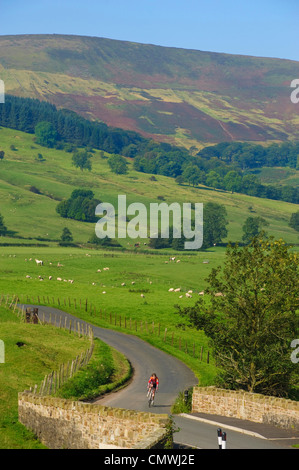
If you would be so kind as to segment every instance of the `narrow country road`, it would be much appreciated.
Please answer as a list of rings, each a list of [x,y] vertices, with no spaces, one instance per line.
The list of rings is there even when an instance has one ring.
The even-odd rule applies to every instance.
[[[152,346],[139,338],[132,335],[98,327],[88,323],[92,328],[95,337],[102,340],[125,355],[130,362],[134,371],[133,378],[127,386],[118,392],[111,393],[92,402],[109,406],[146,412],[163,413],[170,414],[172,406],[179,393],[192,386],[196,385],[198,381],[193,372],[182,362],[168,354]],[[220,424],[183,416],[174,416],[174,422],[179,431],[174,434],[175,445],[183,445],[203,449],[218,449],[217,430]],[[229,432],[229,440],[227,448],[236,449],[273,449],[286,448],[278,443],[253,435],[249,435],[232,428]],[[57,309],[45,306],[25,305],[23,307],[39,307],[39,316],[45,314],[45,321],[49,321],[50,313],[56,315],[56,321],[59,322],[59,317],[74,321],[75,320],[81,324],[86,324],[86,322],[72,315]],[[154,406],[149,409],[146,397],[147,380],[153,371],[158,375],[160,384]]]
[[[153,372],[157,374],[160,384],[156,399],[155,405],[150,411],[157,413],[170,413],[172,405],[180,392],[198,383],[198,381],[193,372],[182,362],[170,355],[152,346],[139,338],[135,336],[91,325],[94,333],[94,337],[99,338],[125,355],[132,365],[134,372],[133,380],[122,390],[116,393],[112,393],[97,401],[98,403],[116,407],[138,410],[139,411],[149,411],[147,401],[146,394],[147,381]],[[51,314],[57,315],[57,322],[59,322],[59,316],[85,324],[85,322],[65,312],[51,307],[43,306],[39,306],[39,317],[44,314],[47,322]],[[24,305],[24,307],[33,307],[33,305]]]

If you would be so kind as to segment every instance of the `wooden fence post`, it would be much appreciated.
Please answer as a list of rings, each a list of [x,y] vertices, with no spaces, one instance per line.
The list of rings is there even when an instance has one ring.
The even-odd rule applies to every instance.
[[[164,342],[166,342],[166,340],[167,328],[165,328],[164,337]]]

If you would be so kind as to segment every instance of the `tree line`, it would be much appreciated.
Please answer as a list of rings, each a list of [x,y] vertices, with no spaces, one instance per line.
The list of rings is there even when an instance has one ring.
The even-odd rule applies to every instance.
[[[229,143],[225,142],[204,148],[194,156],[185,149],[176,147],[167,143],[160,143],[143,137],[135,132],[110,127],[101,122],[92,122],[79,116],[75,112],[64,109],[60,110],[50,103],[28,98],[21,98],[7,95],[5,104],[0,107],[0,126],[12,128],[22,131],[36,134],[37,142],[47,147],[53,147],[70,151],[75,151],[77,146],[102,150],[111,154],[120,155],[133,159],[134,170],[154,175],[159,174],[175,178],[179,184],[187,183],[195,186],[202,184],[217,189],[222,189],[234,192],[238,192],[252,196],[280,200],[297,204],[299,200],[299,189],[291,186],[266,185],[261,183],[258,177],[250,173],[250,169],[265,166],[283,166],[296,167],[299,153],[299,142],[285,142],[281,144],[273,144],[267,147],[246,143],[235,142]],[[126,172],[124,164],[120,159],[115,158],[108,161],[113,172]],[[90,169],[88,161],[85,168]]]

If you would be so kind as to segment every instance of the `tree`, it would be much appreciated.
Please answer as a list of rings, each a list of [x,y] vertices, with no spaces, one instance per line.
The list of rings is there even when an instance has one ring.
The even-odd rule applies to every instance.
[[[223,180],[224,186],[226,190],[233,192],[237,192],[241,190],[242,186],[242,177],[235,171],[229,171],[225,176]]]
[[[4,219],[2,215],[0,213],[0,236],[5,236],[7,232],[7,228],[4,223]]]
[[[249,246],[241,247],[237,244],[228,246],[224,266],[213,269],[206,281],[208,282],[205,298],[200,298],[193,307],[184,308],[178,307],[179,313],[187,318],[192,326],[204,331],[210,340],[216,362],[219,369],[218,384],[225,388],[239,389],[271,395],[286,396],[298,379],[299,368],[290,359],[290,344],[293,339],[298,337],[299,318],[296,312],[299,307],[299,279],[298,274],[299,258],[283,240],[276,241],[272,238],[267,239],[263,236],[254,238]]]
[[[64,227],[62,233],[60,240],[60,244],[66,245],[71,243],[73,241],[73,237],[70,231],[67,227]]]
[[[203,214],[203,248],[207,248],[212,246],[223,241],[221,240],[227,236],[227,232],[226,225],[228,224],[227,217],[227,213],[225,207],[219,204],[210,202],[204,205]]]
[[[85,169],[86,169],[91,172],[92,166],[90,160],[90,158],[93,156],[85,150],[81,150],[83,151],[77,151],[73,154],[72,159],[72,163],[76,168],[80,168],[81,172]]]
[[[193,187],[199,185],[204,175],[202,173],[198,167],[198,166],[191,164],[187,165],[182,174],[183,180],[188,182],[189,184],[193,186]]]
[[[221,177],[218,173],[213,170],[212,170],[207,174],[206,181],[206,185],[213,188],[221,188],[223,185],[223,181]]]
[[[5,152],[4,151],[0,151],[0,160],[3,160],[5,155]]]
[[[113,155],[108,159],[108,163],[111,169],[111,171],[117,174],[127,174],[128,170],[127,167],[128,163],[126,162],[125,158],[120,155]]]
[[[100,200],[94,198],[94,194],[91,190],[79,189],[75,189],[72,193],[70,198],[62,201],[57,205],[56,209],[57,213],[59,213],[61,217],[74,219],[86,222],[96,222],[97,220],[95,213],[96,206],[100,203]]]
[[[35,130],[36,142],[41,145],[49,148],[53,148],[55,145],[57,141],[57,133],[54,127],[51,123],[46,121],[42,121],[36,125]]]
[[[252,239],[260,234],[262,230],[262,226],[267,226],[270,224],[262,217],[248,217],[245,222],[242,228],[243,232],[242,241],[243,239],[244,243],[249,243]]]
[[[297,213],[292,213],[291,216],[289,223],[289,226],[293,228],[294,230],[299,231],[299,211],[295,212]]]

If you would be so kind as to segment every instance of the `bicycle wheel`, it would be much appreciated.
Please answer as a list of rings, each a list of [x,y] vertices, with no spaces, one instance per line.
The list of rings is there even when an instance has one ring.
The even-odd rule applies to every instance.
[[[148,405],[150,408],[153,404],[153,395],[152,388],[149,393],[148,400]]]

